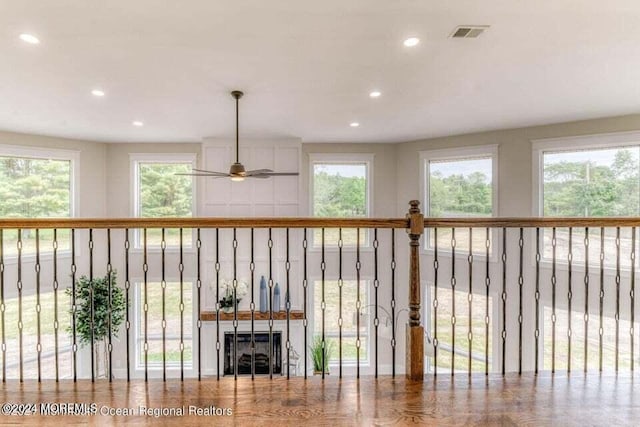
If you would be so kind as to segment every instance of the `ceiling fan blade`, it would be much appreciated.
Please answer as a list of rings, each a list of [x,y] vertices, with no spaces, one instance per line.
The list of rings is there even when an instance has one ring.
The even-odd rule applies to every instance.
[[[300,173],[292,172],[281,172],[283,173],[277,172],[271,172],[267,173],[262,173],[248,176],[248,177],[255,178],[268,178],[274,176],[298,176],[299,174]]]
[[[181,176],[198,176],[216,178],[223,178],[228,177],[231,175],[225,174],[221,174],[215,173],[217,174],[207,173],[177,173],[174,175]]]
[[[224,176],[228,176],[228,173],[226,172],[221,172],[205,170],[201,169],[193,168],[192,171],[197,172],[204,173],[212,175]]]
[[[258,175],[268,173],[272,173],[273,171],[269,169],[256,169],[258,170],[254,170],[246,171],[245,176]]]

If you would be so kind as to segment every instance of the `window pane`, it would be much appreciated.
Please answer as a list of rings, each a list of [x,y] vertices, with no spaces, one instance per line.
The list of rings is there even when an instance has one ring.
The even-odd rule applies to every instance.
[[[72,207],[71,194],[71,161],[16,157],[0,156],[0,201],[0,217],[27,218],[45,218],[50,217],[67,218],[71,216]],[[4,249],[6,255],[15,255],[17,251],[17,243],[18,237],[17,230],[4,230]],[[23,248],[22,254],[35,253],[35,230],[22,230],[21,236]],[[53,231],[43,229],[40,233],[40,252],[51,252]],[[69,230],[58,230],[58,248],[62,250],[69,249]]]
[[[339,335],[340,331],[338,321],[341,313],[343,321],[342,331],[343,339],[342,348],[343,362],[356,362],[357,314],[356,304],[357,300],[357,282],[353,280],[344,280],[342,288],[342,312],[340,312],[340,289],[336,280],[325,280],[325,339],[334,341],[333,354],[331,359],[332,363],[338,363],[339,357]],[[368,304],[368,281],[361,280],[360,287],[361,314],[360,319],[360,337],[361,341],[360,352],[360,361],[367,361],[367,348],[369,329],[369,314],[372,309]],[[320,336],[322,332],[322,281],[314,281],[314,335]]]
[[[595,217],[636,216],[640,212],[639,203],[640,188],[639,173],[639,147],[585,150],[569,152],[544,153],[543,216],[574,217]],[[605,256],[604,263],[608,268],[616,264],[615,229],[606,229],[604,242],[601,241],[599,228],[589,228],[590,263],[598,264],[601,245]],[[556,233],[556,259],[562,263],[566,263],[569,247],[569,234],[567,228],[557,228]],[[575,262],[584,262],[584,247],[585,229],[573,229],[572,257]],[[620,238],[621,254],[628,254],[631,250],[631,230],[623,227]],[[552,257],[552,230],[547,228],[544,231],[544,256],[547,260]],[[622,268],[629,267],[626,255],[623,255]]]
[[[487,335],[486,330],[485,316],[487,312],[487,302],[490,322],[496,321],[492,317],[492,298],[487,299],[485,295],[474,293],[471,304],[472,314],[471,320],[469,316],[469,306],[468,293],[464,291],[455,291],[455,294],[449,289],[438,286],[437,336],[438,342],[437,364],[436,369],[440,372],[450,372],[451,367],[452,347],[452,299],[455,295],[455,309],[456,313],[455,326],[456,330],[455,337],[455,371],[468,371],[469,341],[468,342],[469,322],[471,322],[472,336],[471,356],[473,372],[485,372],[485,344]],[[488,358],[490,372],[492,369],[492,331],[493,325],[489,327],[489,351]],[[431,295],[434,295],[435,289],[431,285]]]
[[[544,153],[543,214],[549,216],[599,217],[608,216],[634,216],[638,214],[640,186],[639,180],[638,147],[622,148],[554,153]]]
[[[489,157],[472,159],[433,161],[428,162],[429,182],[429,204],[428,211],[430,217],[486,217],[491,216],[493,210],[492,203],[492,159]],[[485,253],[486,245],[486,233],[479,228],[472,233],[472,245],[474,252]],[[462,251],[469,249],[469,229],[456,229],[456,248]],[[438,247],[444,250],[451,247],[452,229],[439,229],[438,234]],[[429,233],[430,237],[430,247],[434,246],[433,233]]]
[[[367,182],[367,163],[315,163],[313,167],[314,176],[313,191],[313,215],[320,217],[368,217]],[[343,244],[356,246],[357,242],[357,234],[355,229],[343,229],[342,234]],[[339,236],[339,229],[325,229],[325,245],[334,246],[338,244]],[[368,231],[362,229],[360,237],[360,245],[368,245]],[[313,236],[315,246],[319,245],[321,241],[321,231],[316,229]]]
[[[147,340],[149,344],[148,358],[149,368],[161,368],[163,361],[162,334],[163,305],[162,300],[162,288],[161,283],[151,282],[147,284],[147,301],[148,307],[147,318]],[[174,282],[166,282],[164,312],[166,322],[166,358],[167,366],[180,367],[180,327],[181,323],[180,300],[180,283]],[[184,282],[182,296],[184,306],[183,320],[184,358],[185,367],[192,367],[192,314],[193,310],[192,291],[192,284]],[[137,342],[138,366],[144,369],[144,302],[145,296],[143,284],[138,284],[139,291],[138,296]]]
[[[168,217],[192,217],[193,181],[190,176],[175,175],[179,173],[191,173],[192,163],[142,163],[138,164],[139,179],[138,212],[139,217],[157,218]],[[152,246],[160,246],[162,238],[160,229],[148,229],[147,234],[147,245]],[[180,244],[179,229],[166,229],[165,234],[166,245],[177,246]],[[192,236],[190,230],[184,230],[183,235],[183,245],[191,246]]]

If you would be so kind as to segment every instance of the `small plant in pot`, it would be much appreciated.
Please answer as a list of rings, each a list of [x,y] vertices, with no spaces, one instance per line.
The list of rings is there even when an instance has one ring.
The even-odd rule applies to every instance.
[[[323,369],[323,360],[324,362],[324,371],[327,376],[329,373],[329,366],[330,360],[333,354],[334,346],[334,342],[330,340],[325,339],[323,348],[323,339],[319,336],[315,336],[312,344],[310,347],[310,351],[312,358],[314,370],[314,375],[318,375],[322,373]],[[324,357],[322,356],[324,351]]]
[[[112,271],[103,277],[98,277],[91,280],[85,276],[78,278],[75,283],[75,298],[76,306],[75,321],[76,335],[81,344],[89,345],[93,342],[93,351],[95,355],[95,376],[100,377],[111,378],[113,373],[109,371],[108,360],[108,345],[109,333],[111,329],[111,336],[116,338],[120,326],[124,320],[126,307],[126,302],[123,288],[116,287],[116,272]],[[66,288],[66,294],[73,298],[73,288]],[[68,329],[70,334],[74,334],[71,325]],[[73,317],[73,307],[68,311]],[[93,302],[93,314],[92,311],[92,300]]]

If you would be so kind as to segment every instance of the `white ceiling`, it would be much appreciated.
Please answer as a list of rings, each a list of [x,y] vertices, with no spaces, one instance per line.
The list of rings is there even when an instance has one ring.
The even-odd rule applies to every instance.
[[[479,0],[324,0],[315,2],[296,0],[74,0],[0,0],[0,130],[108,141],[200,141],[204,137],[226,137],[233,134],[233,100],[227,92],[240,88],[247,94],[240,103],[242,137],[298,137],[307,142],[394,142],[491,129],[523,126],[640,112],[640,3],[636,0],[539,0],[535,1]],[[478,39],[449,39],[450,32],[460,24],[491,25],[490,30]],[[41,45],[28,45],[17,38],[22,33],[33,33],[41,39]],[[411,49],[402,46],[404,37],[419,36],[422,43]],[[107,91],[104,98],[94,98],[89,92],[97,86]],[[367,96],[373,88],[383,92],[375,101]],[[143,128],[132,127],[132,120],[144,120]],[[353,120],[362,123],[357,129],[348,126]]]

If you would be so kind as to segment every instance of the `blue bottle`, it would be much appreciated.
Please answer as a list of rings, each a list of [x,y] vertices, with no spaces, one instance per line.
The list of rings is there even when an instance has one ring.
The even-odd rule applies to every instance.
[[[280,296],[281,298],[280,292],[280,288],[278,283],[276,283],[274,291],[273,304],[273,311],[275,312],[279,312],[280,310]]]
[[[267,287],[266,282],[264,276],[261,276],[260,285],[260,297],[259,306],[260,312],[265,313],[268,311],[267,292]]]

